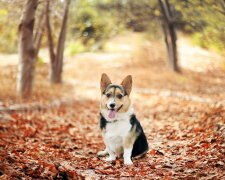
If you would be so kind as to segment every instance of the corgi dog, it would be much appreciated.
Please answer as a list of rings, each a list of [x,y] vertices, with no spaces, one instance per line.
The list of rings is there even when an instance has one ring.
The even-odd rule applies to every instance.
[[[123,155],[125,165],[131,165],[132,161],[131,158],[145,153],[148,151],[148,142],[141,125],[137,119],[134,112],[129,96],[131,92],[132,86],[132,78],[130,74],[124,79],[120,85],[112,84],[108,76],[104,73],[101,77],[101,81],[100,85],[101,89],[100,117],[100,127],[105,145],[106,147],[104,151],[97,152],[99,156],[104,156],[109,155],[106,161],[111,161],[115,160],[117,156]]]

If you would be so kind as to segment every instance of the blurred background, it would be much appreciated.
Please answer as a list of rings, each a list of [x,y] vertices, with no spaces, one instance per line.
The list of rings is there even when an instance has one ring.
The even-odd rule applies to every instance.
[[[60,97],[83,97],[95,99],[98,91],[100,77],[103,72],[108,73],[114,81],[121,80],[127,74],[133,74],[136,91],[152,93],[168,93],[174,92],[194,95],[215,100],[222,100],[224,96],[225,52],[225,2],[221,0],[190,1],[168,0],[51,0],[37,0],[31,1],[21,0],[0,0],[0,80],[1,84],[0,91],[0,100],[5,103],[29,100],[52,99]],[[35,51],[32,55],[31,50]]]

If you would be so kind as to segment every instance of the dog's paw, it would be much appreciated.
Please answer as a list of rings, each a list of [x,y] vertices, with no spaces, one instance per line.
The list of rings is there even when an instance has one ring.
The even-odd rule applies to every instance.
[[[109,157],[104,160],[107,161],[111,161],[116,160],[116,157],[114,156],[109,156]]]
[[[124,159],[124,164],[127,165],[132,165],[133,163],[131,159]]]
[[[99,156],[104,156],[108,155],[108,153],[105,149],[104,151],[100,151],[96,154]]]

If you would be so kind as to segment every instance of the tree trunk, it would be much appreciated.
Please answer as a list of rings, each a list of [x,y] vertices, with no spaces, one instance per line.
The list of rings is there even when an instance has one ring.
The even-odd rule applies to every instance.
[[[176,34],[175,24],[173,20],[172,14],[168,0],[158,0],[161,10],[163,17],[163,30],[165,38],[166,48],[167,46],[168,59],[168,63],[171,69],[175,72],[180,72],[180,70],[178,66],[177,50],[176,39],[177,39]]]
[[[49,0],[47,1],[46,12],[46,22],[48,38],[49,45],[50,61],[50,82],[53,83],[60,83],[62,82],[62,78],[63,60],[64,47],[66,36],[66,29],[67,21],[68,17],[69,7],[71,1],[69,0],[66,1],[66,5],[63,17],[60,33],[58,40],[56,54],[54,51],[54,45],[53,41],[51,28],[50,24],[49,11],[49,5],[50,1]]]
[[[45,15],[45,8],[43,8],[39,17],[38,16],[38,21],[36,27],[37,27],[35,32],[34,33],[34,46],[36,51],[36,55],[37,57],[40,49],[40,47],[44,31],[45,25],[44,17]]]
[[[28,97],[31,93],[33,84],[35,67],[36,58],[36,54],[33,39],[33,33],[35,17],[35,12],[38,4],[38,0],[27,0],[25,4],[24,10],[22,15],[21,22],[19,26],[19,31],[18,38],[19,44],[18,42],[19,60],[19,66],[17,84],[17,94],[23,98]]]
[[[56,58],[55,58],[56,56],[54,50],[54,44],[52,36],[52,33],[50,21],[50,0],[47,0],[46,9],[46,27],[47,31],[48,43],[49,48],[50,62],[50,82],[53,82],[52,77],[53,76],[54,76],[53,70],[55,69],[55,64],[56,64],[55,62]]]

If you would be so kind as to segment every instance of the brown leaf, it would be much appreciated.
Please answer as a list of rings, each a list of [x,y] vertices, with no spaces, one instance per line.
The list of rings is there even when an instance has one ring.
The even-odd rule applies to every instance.
[[[111,174],[118,174],[119,172],[120,171],[112,170],[107,170],[95,169],[96,174],[97,173],[104,174],[108,174],[106,175]]]

